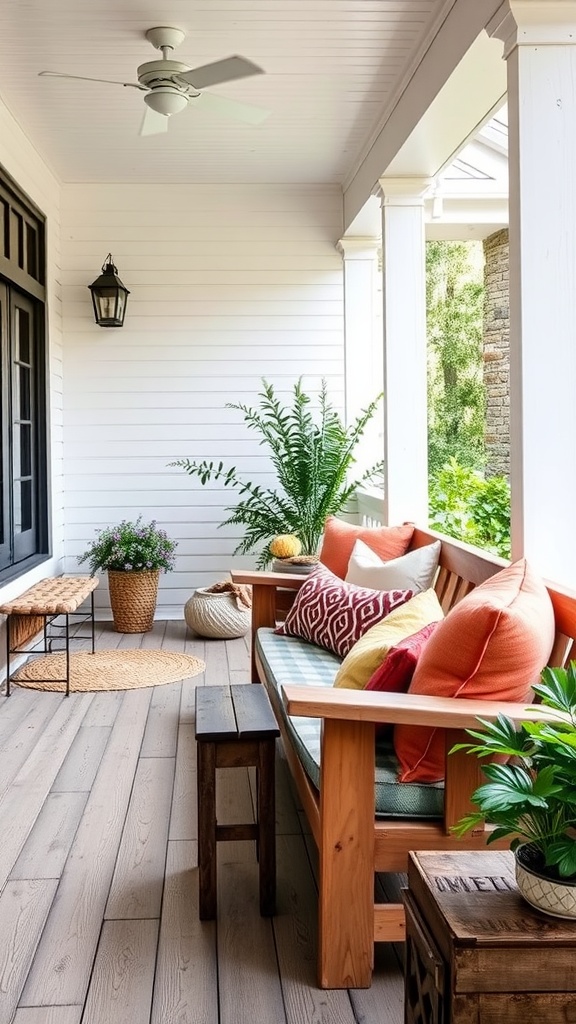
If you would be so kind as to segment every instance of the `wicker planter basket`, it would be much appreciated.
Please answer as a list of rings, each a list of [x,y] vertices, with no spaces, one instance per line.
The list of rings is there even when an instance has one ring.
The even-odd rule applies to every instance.
[[[146,632],[152,629],[156,605],[160,570],[133,572],[109,571],[108,575],[110,598],[115,631],[123,633],[135,633]]]
[[[208,592],[206,588],[199,588],[187,602],[184,609],[184,614],[187,625],[196,633],[207,638],[228,639],[244,636],[248,632],[251,622],[251,610],[247,608],[239,608],[235,597],[229,592],[216,593]]]

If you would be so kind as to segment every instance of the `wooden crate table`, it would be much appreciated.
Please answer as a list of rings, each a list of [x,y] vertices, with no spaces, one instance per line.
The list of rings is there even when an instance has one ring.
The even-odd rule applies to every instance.
[[[275,835],[275,741],[280,733],[266,693],[261,683],[229,686],[209,686],[196,689],[196,729],[197,751],[199,901],[199,916],[202,921],[216,917],[217,891],[217,841],[256,840],[259,862],[260,913],[267,916],[275,914],[276,878]],[[227,825],[216,823],[216,768],[257,767],[257,823]]]
[[[70,643],[74,638],[70,636],[70,620],[78,622],[86,621],[90,622],[92,654],[95,648],[94,613],[94,593],[99,581],[94,577],[61,577],[43,579],[15,598],[0,605],[0,613],[7,615],[6,630],[7,677],[6,696],[11,696],[11,655],[24,653],[31,655],[52,653],[55,638],[64,640],[66,675],[61,681],[66,684],[66,696],[70,695]],[[57,619],[61,620],[60,628],[64,630],[64,634],[54,634],[49,631]],[[25,646],[42,630],[42,638],[30,647]],[[90,597],[90,609],[82,609],[81,605]],[[43,644],[38,651],[38,644]]]
[[[405,1024],[531,1024],[532,1020],[550,1024],[566,1024],[576,1020],[576,923],[547,916],[531,908],[521,897],[515,883],[513,854],[495,851],[469,852],[411,852],[408,871],[408,889],[404,891],[406,910]]]

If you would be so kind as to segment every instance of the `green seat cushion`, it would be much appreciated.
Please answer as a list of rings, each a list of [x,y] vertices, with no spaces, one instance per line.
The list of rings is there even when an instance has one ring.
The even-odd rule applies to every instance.
[[[318,789],[320,784],[321,719],[286,715],[280,691],[282,685],[293,684],[332,687],[341,662],[337,656],[304,640],[294,637],[276,635],[273,630],[262,628],[257,632],[256,647],[264,669],[269,695],[277,715],[284,720],[301,762],[313,785]],[[379,738],[376,743],[375,762],[375,802],[376,816],[382,818],[441,818],[443,814],[444,783],[401,783],[397,782],[398,766],[391,741]]]

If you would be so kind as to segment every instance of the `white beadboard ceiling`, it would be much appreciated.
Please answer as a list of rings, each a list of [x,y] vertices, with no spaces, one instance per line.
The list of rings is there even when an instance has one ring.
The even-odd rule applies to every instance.
[[[63,182],[199,183],[204,182],[344,182],[401,80],[447,5],[446,0],[162,0],[2,0],[0,7],[0,96],[35,146]],[[189,108],[171,119],[167,136],[138,137],[144,109],[143,92],[112,85],[37,77],[43,69],[135,83],[137,65],[162,57],[145,38],[145,30],[160,24],[183,28],[187,37],[172,57],[195,67],[237,53],[262,66],[266,75],[211,88],[212,93],[271,109],[271,117],[256,128]]]

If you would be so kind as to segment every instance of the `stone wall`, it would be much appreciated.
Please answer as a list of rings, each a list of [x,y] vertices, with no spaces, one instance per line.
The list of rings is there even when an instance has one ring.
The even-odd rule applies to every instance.
[[[509,475],[510,464],[509,347],[509,262],[508,229],[503,229],[484,239],[485,268],[484,273],[484,323],[483,336],[484,380],[486,399],[485,433],[486,455],[486,476],[500,474]]]

